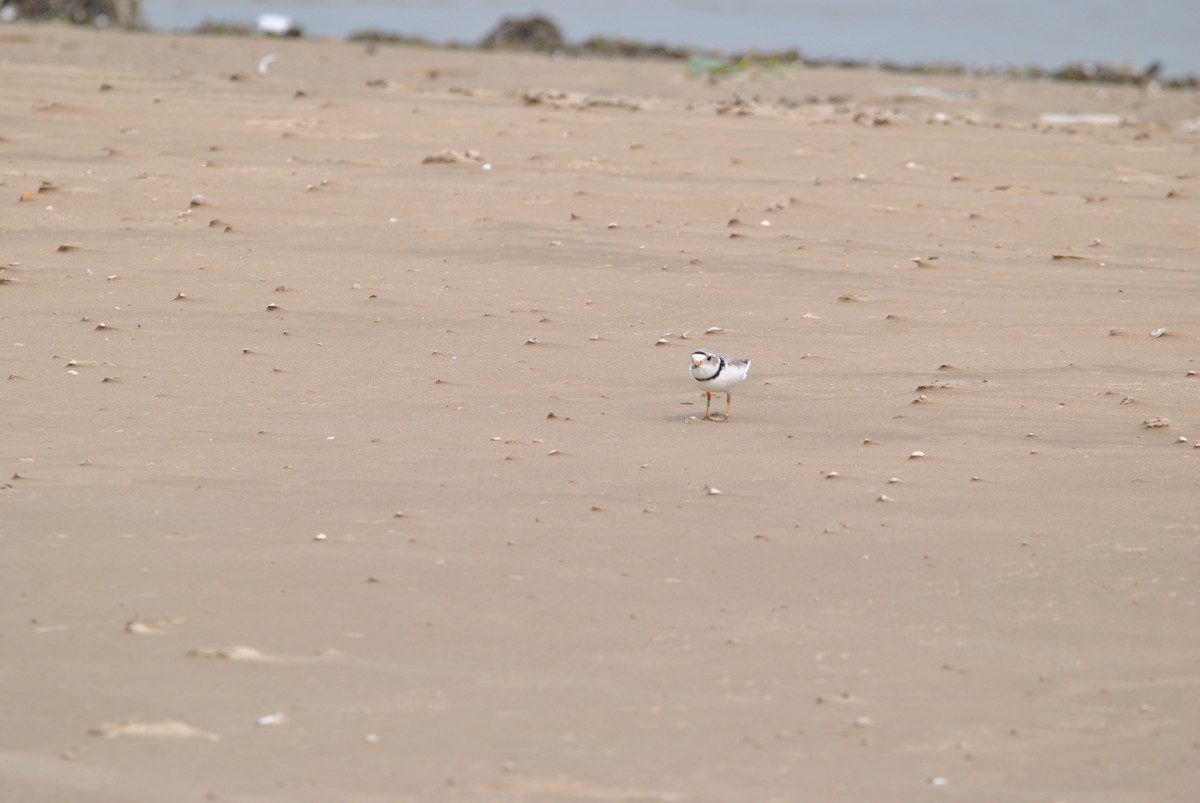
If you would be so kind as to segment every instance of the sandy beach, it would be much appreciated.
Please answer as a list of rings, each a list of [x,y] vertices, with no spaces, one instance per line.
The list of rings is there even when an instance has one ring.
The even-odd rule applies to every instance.
[[[0,239],[0,798],[21,802],[722,801],[1195,801],[1200,776],[1200,92],[856,70],[756,68],[710,82],[673,61],[611,61],[309,41],[203,38],[11,25],[0,28]],[[700,421],[705,399],[688,378],[689,354],[698,347],[754,359],[725,424]]]

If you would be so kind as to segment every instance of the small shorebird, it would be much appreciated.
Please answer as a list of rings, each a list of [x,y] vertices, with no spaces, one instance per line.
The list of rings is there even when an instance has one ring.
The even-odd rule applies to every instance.
[[[746,379],[751,365],[751,359],[737,359],[727,355],[698,349],[691,356],[692,364],[689,372],[694,382],[706,392],[706,412],[703,420],[712,420],[710,413],[712,393],[724,392],[727,398],[727,404],[724,421],[728,422],[732,398],[732,389]]]

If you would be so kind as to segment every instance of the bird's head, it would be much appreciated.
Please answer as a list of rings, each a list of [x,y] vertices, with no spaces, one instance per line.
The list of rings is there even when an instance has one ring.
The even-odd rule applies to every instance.
[[[705,351],[694,351],[691,356],[693,367],[699,368],[706,364],[711,365],[716,365],[718,361],[717,356]]]

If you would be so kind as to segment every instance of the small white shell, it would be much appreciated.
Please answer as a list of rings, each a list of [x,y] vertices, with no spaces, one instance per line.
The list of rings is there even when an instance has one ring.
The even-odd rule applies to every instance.
[[[1167,329],[1163,328],[1159,328],[1149,333],[1149,336],[1153,338],[1158,338],[1166,334]]]
[[[705,485],[705,493],[708,495],[718,495],[722,493],[718,488]]]
[[[922,451],[915,451],[910,454],[909,459],[919,459],[925,457],[925,453]]]

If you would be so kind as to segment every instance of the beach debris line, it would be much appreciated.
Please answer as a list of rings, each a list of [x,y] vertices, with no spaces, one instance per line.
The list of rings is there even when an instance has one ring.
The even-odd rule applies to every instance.
[[[471,163],[484,163],[483,155],[477,150],[471,149],[460,151],[452,149],[445,149],[441,151],[427,156],[422,160],[422,164],[448,164]]]
[[[105,723],[89,730],[89,734],[107,739],[131,737],[182,739],[201,739],[214,742],[221,740],[217,734],[201,730],[179,720],[169,720],[142,722],[130,720],[122,720],[117,722]]]

